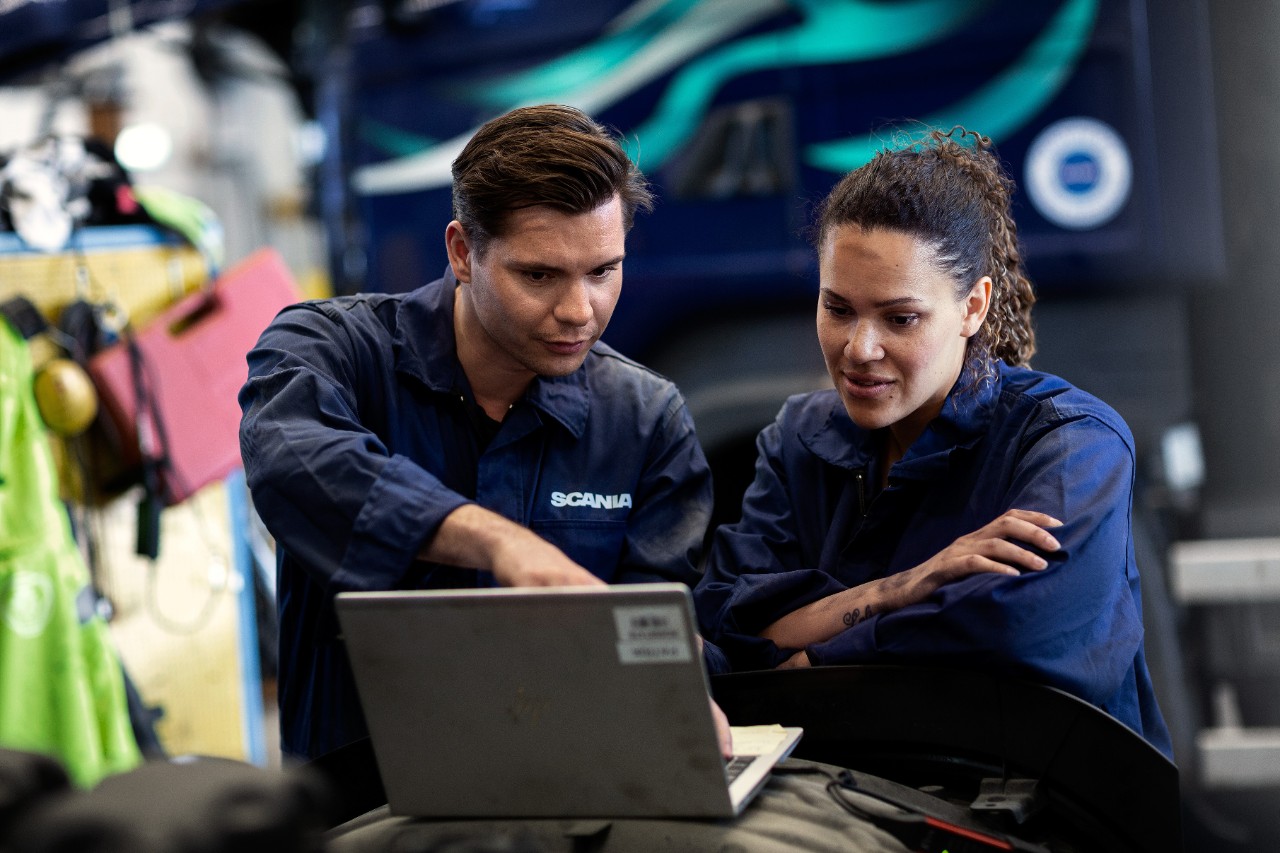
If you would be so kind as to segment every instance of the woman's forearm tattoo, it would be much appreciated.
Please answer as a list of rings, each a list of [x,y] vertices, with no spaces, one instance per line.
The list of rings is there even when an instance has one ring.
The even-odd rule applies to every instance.
[[[869,604],[865,609],[854,608],[853,610],[844,613],[842,618],[845,626],[850,627],[868,619],[873,615],[872,609]]]

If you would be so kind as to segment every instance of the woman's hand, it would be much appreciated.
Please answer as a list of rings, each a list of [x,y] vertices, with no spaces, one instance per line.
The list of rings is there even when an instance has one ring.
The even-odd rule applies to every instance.
[[[1063,523],[1046,514],[1029,510],[1011,509],[974,532],[960,537],[933,557],[912,569],[851,588],[803,606],[766,627],[760,634],[782,649],[802,649],[811,644],[825,641],[874,615],[891,612],[921,601],[944,584],[982,572],[1018,575],[1020,570],[1037,571],[1047,567],[1047,561],[1027,546],[1046,552],[1057,552],[1061,546],[1047,530]],[[792,658],[783,666],[804,665]]]
[[[980,573],[996,573],[1016,576],[1023,571],[1038,571],[1047,567],[1047,561],[1028,546],[1047,552],[1057,552],[1061,546],[1047,529],[1061,526],[1062,522],[1046,514],[1029,510],[1011,509],[977,530],[956,539],[953,543],[925,562],[912,569],[884,579],[885,584],[893,587],[887,609],[896,609],[921,601],[944,584]]]

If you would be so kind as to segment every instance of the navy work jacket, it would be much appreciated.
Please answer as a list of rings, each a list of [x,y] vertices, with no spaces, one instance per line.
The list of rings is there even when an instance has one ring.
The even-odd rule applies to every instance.
[[[759,437],[756,476],[745,497],[742,521],[718,531],[696,599],[704,631],[728,659],[709,653],[707,662],[737,669],[774,668],[793,653],[758,636],[768,625],[803,605],[851,587],[911,569],[1012,508],[1042,511],[1065,523],[1051,530],[1062,546],[1046,570],[1013,576],[984,573],[946,584],[922,602],[867,618],[806,650],[812,664],[926,663],[970,667],[1047,684],[1070,692],[1111,714],[1171,757],[1171,740],[1158,708],[1144,654],[1140,590],[1131,523],[1135,454],[1131,432],[1112,408],[1054,376],[1001,364],[998,379],[973,392],[951,392],[942,412],[890,470],[886,489],[874,494],[881,436],[854,425],[834,390],[792,397]]]
[[[471,391],[456,355],[453,321],[454,280],[453,274],[408,294],[369,294],[300,303],[281,312],[248,356],[249,378],[240,395],[242,456],[255,507],[277,542],[280,637],[279,688],[283,751],[315,758],[367,733],[347,660],[339,640],[331,599],[340,591],[462,587],[493,584],[488,573],[422,562],[415,557],[449,513],[471,500],[533,530],[596,575],[609,582],[676,581],[692,585],[711,506],[710,473],[685,404],[673,384],[598,342],[580,369],[569,376],[535,379],[485,447],[477,440]],[[461,649],[424,649],[423,654],[457,654]]]

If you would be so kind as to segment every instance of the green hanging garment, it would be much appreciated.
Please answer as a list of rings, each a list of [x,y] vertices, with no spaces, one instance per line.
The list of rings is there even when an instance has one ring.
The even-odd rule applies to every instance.
[[[129,721],[122,669],[104,620],[95,613],[87,568],[73,537],[67,512],[60,500],[53,457],[34,397],[31,357],[26,342],[8,322],[0,318],[0,746],[48,754],[62,761],[75,783],[89,788],[106,775],[134,768],[142,759]]]

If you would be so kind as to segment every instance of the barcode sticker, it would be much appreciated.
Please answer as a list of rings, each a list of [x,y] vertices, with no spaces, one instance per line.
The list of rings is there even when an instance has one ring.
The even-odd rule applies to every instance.
[[[617,647],[620,662],[626,664],[685,662],[692,658],[690,642],[680,608],[676,606],[628,606],[613,609],[618,634]]]

